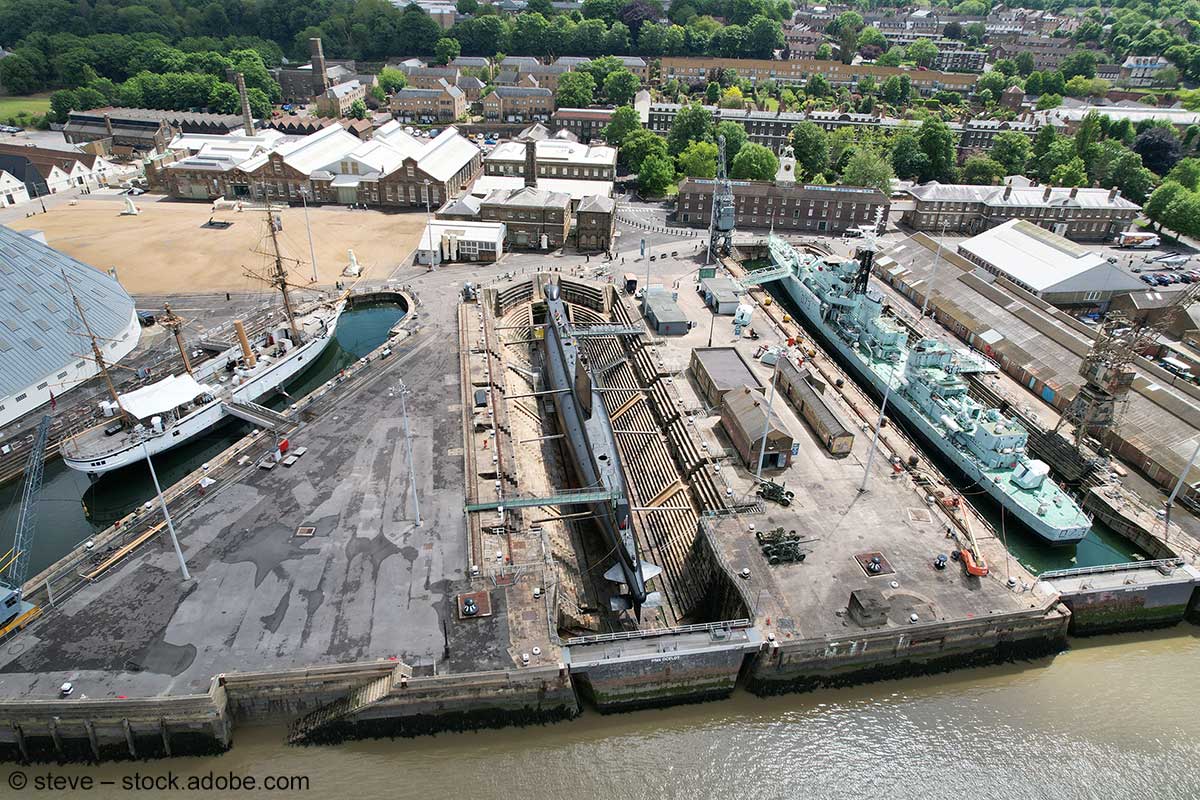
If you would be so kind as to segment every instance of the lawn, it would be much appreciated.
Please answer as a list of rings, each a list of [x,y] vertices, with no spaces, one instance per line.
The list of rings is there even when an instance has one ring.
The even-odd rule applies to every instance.
[[[32,116],[43,116],[49,109],[49,94],[18,97],[0,97],[0,120],[4,120],[22,113]]]

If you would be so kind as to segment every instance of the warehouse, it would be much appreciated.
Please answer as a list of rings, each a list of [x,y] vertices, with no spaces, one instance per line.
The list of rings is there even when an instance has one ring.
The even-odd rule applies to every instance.
[[[1115,297],[1144,289],[1144,283],[1107,261],[1103,253],[1082,247],[1059,235],[1024,220],[1012,220],[959,243],[958,251],[966,260],[994,275],[1005,277],[1024,289],[1052,304],[1062,306],[1086,305],[1104,308]]]
[[[784,469],[791,463],[793,438],[774,408],[770,409],[770,425],[766,424],[768,405],[762,392],[744,384],[741,388],[724,393],[720,407],[720,422],[747,469],[757,469],[761,455],[763,469]],[[766,430],[765,447],[762,437]]]
[[[781,359],[775,373],[775,386],[786,397],[798,414],[807,424],[831,455],[840,456],[850,454],[855,434],[823,396],[823,385],[814,386],[813,378],[807,368],[801,369],[787,359]]]
[[[139,342],[140,326],[133,300],[114,278],[7,227],[0,226],[0,339],[0,427],[49,402],[52,393],[57,397],[100,371],[92,358],[80,355],[91,350],[87,339],[80,336],[85,331],[62,274],[83,306],[89,326],[97,338],[107,364],[113,364],[129,353]]]
[[[720,405],[722,396],[727,392],[746,386],[761,390],[763,386],[738,350],[732,347],[708,347],[693,349],[690,361],[690,371],[700,390],[700,394],[708,406],[714,408]]]

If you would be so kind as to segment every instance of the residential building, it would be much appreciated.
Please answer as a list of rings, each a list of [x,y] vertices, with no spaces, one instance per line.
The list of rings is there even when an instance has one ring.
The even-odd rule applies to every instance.
[[[465,99],[468,104],[479,102],[481,98],[486,85],[482,80],[477,77],[465,74],[461,74],[455,85],[463,92]]]
[[[982,73],[987,60],[987,53],[980,51],[946,48],[939,48],[933,64],[933,69],[947,72]]]
[[[462,73],[459,68],[452,66],[445,67],[429,66],[420,66],[404,67],[398,68],[406,75],[407,83],[407,88],[434,89],[440,88],[441,80],[451,85],[456,85]]]
[[[576,230],[576,246],[581,250],[608,251],[612,247],[616,218],[616,203],[610,196],[592,195],[584,198],[575,210]]]
[[[5,171],[0,170],[0,208],[5,208],[28,201],[30,197],[27,187],[22,180]]]
[[[798,60],[815,59],[820,45],[826,42],[825,36],[818,31],[813,30],[800,23],[785,31],[785,38],[786,50],[788,59]]]
[[[1131,55],[1123,63],[1120,68],[1119,79],[1121,83],[1128,86],[1141,87],[1158,85],[1161,81],[1161,75],[1163,70],[1171,65],[1163,56],[1147,56]]]
[[[559,108],[551,115],[551,124],[557,130],[569,130],[580,142],[587,142],[601,139],[603,130],[612,120],[614,109],[574,108]]]
[[[365,103],[366,89],[358,79],[353,79],[330,87],[316,101],[317,108],[320,113],[330,116],[341,117],[348,116],[351,112],[352,107],[357,100]]]
[[[1021,34],[1011,41],[995,45],[992,49],[992,60],[998,60],[1003,58],[1014,59],[1022,52],[1028,52],[1033,56],[1034,69],[1040,71],[1052,71],[1057,70],[1062,61],[1076,49],[1076,45],[1072,39],[1037,35]]]
[[[794,184],[759,181],[732,181],[736,216],[736,225],[740,228],[773,229],[787,231],[840,234],[852,228],[873,224],[880,211],[885,220],[889,207],[889,199],[875,188]],[[675,214],[677,222],[694,227],[706,227],[710,224],[712,202],[715,180],[686,178],[679,185]]]
[[[554,94],[548,89],[537,87],[497,86],[494,90],[483,98],[484,118],[489,121],[506,122],[521,122],[544,121],[549,119],[554,109]]]
[[[1140,211],[1139,206],[1121,197],[1118,190],[1082,188],[1026,187],[1002,186],[954,185],[931,182],[906,190],[915,202],[901,214],[901,222],[914,230],[974,234],[1015,219],[1023,219],[1071,239],[1083,241],[1107,241],[1128,228]]]
[[[1054,305],[1105,308],[1114,297],[1141,291],[1146,285],[1116,265],[1108,263],[1103,252],[1080,246],[1057,234],[1026,220],[1013,219],[959,243],[957,251],[967,261],[995,275],[1004,277],[1023,289]]]
[[[973,151],[985,151],[990,150],[997,134],[1006,131],[1016,131],[1033,140],[1041,126],[1034,122],[1015,120],[1001,120],[973,119],[957,127],[959,138],[958,146],[961,159]]]
[[[562,75],[572,71],[573,67],[566,65],[550,65],[538,63],[519,67],[515,69],[506,66],[501,68],[501,72],[496,78],[495,82],[498,87],[505,86],[529,86],[528,78],[532,78],[539,87],[546,89],[553,93],[557,91],[559,80]]]
[[[674,78],[689,84],[705,83],[722,69],[731,69],[754,84],[770,80],[782,85],[804,85],[812,75],[820,74],[836,87],[854,87],[863,77],[872,76],[880,84],[892,75],[908,74],[913,87],[923,95],[930,95],[943,90],[967,93],[971,91],[976,79],[973,75],[882,66],[871,64],[844,64],[839,61],[803,60],[736,59],[689,57],[662,57],[658,81],[663,82]]]
[[[486,222],[503,222],[506,227],[506,247],[548,250],[561,248],[567,240],[571,222],[570,197],[565,194],[525,186],[514,190],[501,189],[491,193],[481,202],[481,219]]]
[[[645,59],[637,56],[625,55],[615,55],[614,57],[627,69],[635,75],[644,83],[649,82],[649,66]],[[580,56],[561,56],[554,61],[554,65],[574,69],[591,62],[592,58]]]
[[[405,88],[396,92],[391,101],[391,109],[396,118],[405,122],[431,123],[440,122],[451,122],[465,116],[467,109],[467,100],[464,92],[457,87],[449,84],[444,79],[440,79],[438,88],[433,89],[417,88]]]
[[[552,138],[548,139],[504,142],[496,146],[484,159],[484,175],[505,176],[526,176],[531,152],[536,164],[536,177],[614,182],[616,175],[617,149],[606,145],[587,145],[566,140]]]
[[[448,66],[460,69],[490,69],[491,65],[491,60],[485,57],[465,56],[460,55],[450,62]]]
[[[71,189],[91,190],[108,184],[117,176],[117,166],[101,156],[77,150],[62,150],[29,146],[7,142],[0,144],[0,168],[23,184],[29,197],[36,197]]]
[[[424,229],[416,249],[416,263],[434,266],[447,262],[494,262],[503,254],[506,226],[502,223],[440,219],[429,220]]]
[[[526,70],[543,65],[536,57],[528,56],[507,56],[501,61],[499,66],[503,69],[509,69]]]

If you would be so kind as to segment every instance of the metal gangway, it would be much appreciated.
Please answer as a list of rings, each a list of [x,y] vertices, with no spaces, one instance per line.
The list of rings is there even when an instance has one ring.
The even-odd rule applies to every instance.
[[[222,407],[226,412],[261,428],[277,431],[293,425],[292,420],[285,415],[253,402],[229,400],[222,403]]]

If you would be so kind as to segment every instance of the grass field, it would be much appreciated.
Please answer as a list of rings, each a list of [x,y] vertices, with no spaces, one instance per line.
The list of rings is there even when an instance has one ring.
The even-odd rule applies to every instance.
[[[0,97],[0,120],[6,120],[23,112],[32,116],[43,116],[49,109],[49,94],[18,97]]]

